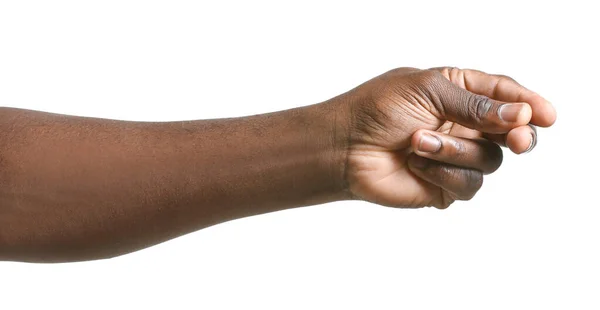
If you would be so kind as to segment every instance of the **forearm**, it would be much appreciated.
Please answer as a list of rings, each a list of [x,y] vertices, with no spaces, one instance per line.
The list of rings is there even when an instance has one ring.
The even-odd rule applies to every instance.
[[[336,116],[345,113],[334,102],[267,114],[227,119],[157,123],[128,122],[76,117],[13,109],[1,109],[0,114],[0,260],[67,261],[109,257],[137,250],[201,228],[232,219],[288,208],[324,203],[347,198],[344,181],[344,161],[346,141],[344,127]]]

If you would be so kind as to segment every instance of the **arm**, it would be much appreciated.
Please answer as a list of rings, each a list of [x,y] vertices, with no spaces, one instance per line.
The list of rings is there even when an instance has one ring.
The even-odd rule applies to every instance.
[[[7,108],[0,110],[2,162],[0,199],[4,215],[0,219],[5,246],[0,253],[0,259],[26,260],[33,258],[44,261],[81,260],[113,256],[139,249],[222,221],[288,208],[324,203],[347,198],[343,182],[344,135],[336,131],[336,118],[345,112],[332,102],[268,114],[228,119],[155,123],[128,122],[67,116]]]
[[[226,119],[155,123],[119,121],[78,117],[7,108],[0,109],[0,260],[52,262],[107,258],[134,251],[224,221],[262,213],[347,199],[359,199],[393,207],[447,207],[456,199],[469,200],[479,188],[485,173],[491,173],[499,167],[502,157],[498,144],[506,144],[513,152],[522,153],[535,145],[536,134],[529,125],[550,126],[555,120],[555,111],[543,98],[504,77],[488,75],[478,71],[443,68],[427,70],[405,68],[390,71],[340,96],[319,104],[268,114]]]

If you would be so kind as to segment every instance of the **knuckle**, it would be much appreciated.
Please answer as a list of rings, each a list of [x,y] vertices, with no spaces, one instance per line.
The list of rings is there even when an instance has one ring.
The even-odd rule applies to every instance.
[[[446,183],[457,177],[457,175],[456,170],[444,165],[438,165],[435,169],[431,169],[430,173],[437,176],[438,180],[442,183]]]
[[[503,161],[503,152],[501,148],[501,147],[494,143],[489,144],[487,160],[488,165],[486,171],[486,173],[491,173],[497,170],[501,165]]]
[[[437,67],[431,68],[428,70],[439,72],[447,79],[450,80],[452,72],[453,72],[459,68],[448,66],[444,66],[442,67]]]
[[[501,74],[497,74],[494,76],[498,77],[499,80],[503,80],[512,82],[517,83],[516,80],[509,76]]]
[[[461,83],[459,82],[464,81],[464,72],[460,69],[456,67],[448,67],[448,71],[449,79],[450,80],[454,83],[460,85]]]
[[[443,193],[442,196],[441,203],[436,206],[436,208],[443,210],[448,208],[449,207],[454,203],[455,199],[452,198],[451,195],[449,195],[445,193]]]
[[[481,95],[471,95],[468,101],[468,107],[467,114],[468,112],[468,117],[476,121],[480,122],[484,120],[493,108],[493,104],[492,100],[485,96]]]
[[[434,207],[440,210],[444,210],[449,208],[451,204],[450,202],[441,202],[439,203],[434,205]]]
[[[444,156],[445,155],[449,157],[455,157],[462,158],[466,155],[467,151],[465,144],[461,141],[453,139],[448,139],[446,145],[444,145],[445,152]]]
[[[480,170],[456,168],[452,166],[442,165],[437,165],[430,168],[428,172],[430,177],[438,182],[438,184],[443,184],[443,187],[448,188],[452,188],[452,197],[458,200],[471,200],[483,185],[483,174]]]
[[[482,188],[483,182],[483,176],[481,172],[477,170],[465,170],[469,172],[467,172],[467,177],[468,181],[467,183],[471,188],[475,190],[475,192]]]
[[[431,203],[430,206],[432,206],[438,209],[442,210],[447,209],[450,205],[454,203],[455,199],[453,195],[450,192],[443,190],[440,195],[435,197]]]
[[[470,200],[479,190],[482,186],[483,182],[483,177],[482,173],[476,170],[462,170],[464,174],[465,185],[464,190],[459,197],[463,200]]]

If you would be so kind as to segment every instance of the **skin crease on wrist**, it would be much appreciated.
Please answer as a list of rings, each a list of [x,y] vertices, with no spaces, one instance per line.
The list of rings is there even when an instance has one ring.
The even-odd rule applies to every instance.
[[[225,221],[279,210],[349,199],[358,199],[392,207],[448,207],[454,200],[469,200],[482,185],[483,176],[498,169],[502,161],[501,144],[518,153],[524,152],[538,140],[533,125],[546,127],[555,122],[556,112],[546,100],[507,77],[453,68],[416,69],[400,68],[381,75],[346,93],[322,103],[278,112],[237,118],[171,122],[132,122],[79,117],[0,107],[0,260],[36,262],[61,262],[108,258],[128,253]]]

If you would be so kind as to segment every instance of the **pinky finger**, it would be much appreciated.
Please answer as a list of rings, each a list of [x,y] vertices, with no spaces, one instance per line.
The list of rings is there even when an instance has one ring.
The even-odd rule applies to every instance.
[[[447,191],[452,199],[461,200],[468,200],[472,198],[481,187],[483,182],[483,173],[478,170],[459,167],[452,165],[446,164],[422,157],[415,154],[411,154],[408,160],[408,164],[412,172],[418,177]]]

